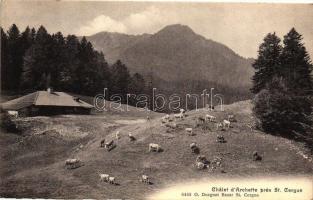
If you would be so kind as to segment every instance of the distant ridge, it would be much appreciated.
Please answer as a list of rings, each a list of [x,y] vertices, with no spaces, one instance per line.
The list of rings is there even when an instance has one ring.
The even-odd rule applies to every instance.
[[[119,59],[128,66],[132,73],[137,72],[147,76],[152,73],[155,79],[164,80],[168,82],[177,82],[186,80],[191,81],[207,81],[233,88],[245,88],[248,94],[248,89],[251,85],[251,80],[254,70],[251,65],[254,59],[247,59],[242,57],[225,45],[206,38],[196,33],[186,25],[174,24],[165,27],[154,34],[132,35],[116,33],[103,32],[87,37],[97,50],[103,51],[108,62],[112,63]]]

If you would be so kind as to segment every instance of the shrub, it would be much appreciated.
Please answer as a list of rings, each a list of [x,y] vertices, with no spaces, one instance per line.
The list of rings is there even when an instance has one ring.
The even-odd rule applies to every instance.
[[[282,79],[274,78],[270,84],[268,84],[267,89],[264,89],[257,94],[254,99],[254,106],[253,110],[254,114],[259,120],[259,127],[266,132],[273,133],[279,133],[279,134],[293,137],[295,132],[305,135],[307,133],[308,127],[312,127],[312,121],[311,117],[312,109],[311,101],[305,96],[298,96],[291,93],[287,90],[284,83]],[[313,137],[312,133],[310,137]]]
[[[0,125],[1,129],[2,129],[9,132],[14,133],[18,133],[19,131],[16,124],[14,123],[16,122],[13,122],[8,114],[4,112],[5,113],[0,113],[1,118],[0,119]]]

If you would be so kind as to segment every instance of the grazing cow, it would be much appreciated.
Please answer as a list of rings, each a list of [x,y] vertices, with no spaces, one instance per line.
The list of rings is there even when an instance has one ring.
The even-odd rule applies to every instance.
[[[205,120],[210,120],[208,121],[213,122],[216,118],[217,117],[207,114],[205,116]]]
[[[221,163],[222,159],[220,157],[216,157],[211,161],[212,169],[218,168],[216,167],[221,167]]]
[[[188,134],[189,135],[193,136],[194,134],[192,128],[185,128],[185,130]]]
[[[230,128],[230,124],[231,124],[229,120],[225,120],[224,118],[223,123],[223,127],[226,128],[224,127]]]
[[[177,124],[175,123],[171,123],[164,125],[169,128],[175,129],[177,126]]]
[[[119,140],[120,138],[120,132],[118,130],[115,134],[116,139]]]
[[[206,164],[205,164],[202,162],[196,162],[196,165],[197,169],[201,170],[206,168]]]
[[[232,122],[236,122],[235,116],[233,115],[228,115],[228,121]]]
[[[108,182],[109,180],[109,174],[99,174],[100,177],[100,181],[103,182]]]
[[[174,114],[175,119],[176,118],[183,119],[184,118],[184,114],[182,113],[178,113],[180,114]]]
[[[208,164],[209,163],[207,159],[204,155],[199,155],[198,157],[197,155],[196,162],[202,162],[204,164]]]
[[[115,180],[116,181],[115,177],[109,177],[108,182],[111,184],[115,184]]]
[[[159,152],[160,150],[160,145],[152,143],[150,143],[149,146],[149,152]]]
[[[137,139],[130,133],[128,134],[130,141],[135,141]]]
[[[67,159],[65,163],[65,164],[68,170],[69,169],[74,169],[80,167],[81,161],[78,159]]]
[[[191,143],[190,146],[192,153],[199,154],[200,153],[200,149],[199,148],[196,144],[197,143]]]
[[[116,145],[115,145],[113,140],[112,140],[109,142],[105,143],[104,148],[105,146],[105,150],[106,149],[109,151],[113,149]]]
[[[220,135],[218,135],[217,138],[216,142],[217,141],[219,143],[226,143],[226,141],[224,137]]]
[[[141,179],[141,182],[148,184],[150,184],[150,178],[146,175],[142,175],[140,181]]]
[[[216,123],[216,125],[217,131],[218,129],[223,127],[223,124],[221,123]]]
[[[262,159],[262,157],[257,153],[259,152],[255,151],[253,153],[253,161],[261,161]]]
[[[167,114],[161,118],[164,119],[166,121],[168,121],[170,119],[170,115],[168,114]]]
[[[100,147],[104,147],[105,143],[105,139],[102,139],[100,143]]]
[[[190,148],[192,149],[196,147],[197,147],[196,143],[194,142],[190,144]]]
[[[207,109],[210,110],[214,110],[214,106],[212,105],[206,104]]]
[[[18,111],[8,111],[8,113],[7,111],[8,115],[13,117],[16,118],[18,117]]]
[[[199,122],[204,123],[205,122],[205,118],[204,118],[201,116],[199,116],[198,119]]]
[[[79,162],[79,159],[67,159],[65,164],[68,165]]]

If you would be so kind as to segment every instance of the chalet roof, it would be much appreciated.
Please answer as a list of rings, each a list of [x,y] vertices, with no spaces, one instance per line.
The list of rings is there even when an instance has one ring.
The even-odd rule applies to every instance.
[[[2,104],[2,108],[5,110],[17,110],[28,107],[32,105],[39,106],[56,106],[73,107],[92,108],[93,106],[79,99],[64,92],[50,92],[52,93],[45,91],[38,91],[33,93],[32,93],[6,102]]]

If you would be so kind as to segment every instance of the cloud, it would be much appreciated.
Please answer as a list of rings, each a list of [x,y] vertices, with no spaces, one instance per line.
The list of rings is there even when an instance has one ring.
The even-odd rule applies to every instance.
[[[116,32],[125,33],[127,29],[127,28],[124,24],[113,19],[108,16],[103,15],[99,15],[101,16],[98,16],[88,23],[88,25],[83,26],[78,30],[78,34],[81,35],[86,35],[86,36],[90,35],[103,31]]]
[[[128,28],[128,32],[133,34],[150,33],[157,31],[164,26],[168,25],[169,24],[178,22],[178,18],[176,13],[165,11],[160,9],[153,6],[151,6],[142,12],[129,15],[124,21],[124,23]]]
[[[85,25],[79,28],[78,33],[80,35],[91,35],[103,31],[124,33],[133,34],[152,33],[157,31],[164,26],[174,23],[178,23],[178,18],[176,13],[172,12],[173,13],[163,11],[153,6],[151,6],[141,12],[133,13],[124,18],[119,21],[115,20],[108,16],[102,15],[98,16],[89,22]]]

